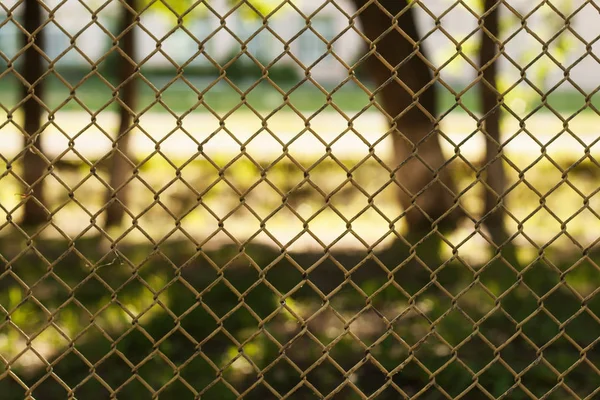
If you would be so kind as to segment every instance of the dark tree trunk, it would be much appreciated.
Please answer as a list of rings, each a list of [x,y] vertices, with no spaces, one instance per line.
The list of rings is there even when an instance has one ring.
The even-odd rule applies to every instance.
[[[451,209],[455,206],[454,184],[447,168],[442,167],[446,160],[442,152],[436,129],[436,92],[431,71],[423,59],[427,55],[422,47],[417,48],[417,52],[412,42],[419,40],[413,8],[407,5],[407,0],[378,0],[379,5],[362,0],[353,0],[358,9],[365,37],[371,42],[376,42],[372,46],[376,52],[371,53],[367,60],[367,66],[374,81],[381,88],[379,92],[383,108],[388,115],[393,129],[393,138],[397,165],[402,167],[396,172],[396,178],[400,185],[400,203],[407,212],[406,217],[411,233],[421,234],[430,231],[436,219],[440,228],[453,229],[461,215],[460,208]],[[392,16],[397,16],[398,26],[393,28]],[[415,93],[425,89],[416,100],[410,92]]]
[[[118,56],[117,71],[121,85],[120,94],[119,116],[120,120],[118,136],[115,141],[116,145],[112,158],[112,162],[110,170],[110,185],[113,189],[109,195],[109,205],[107,209],[106,227],[117,226],[122,222],[125,210],[129,202],[130,187],[129,182],[132,176],[134,166],[130,152],[130,132],[132,128],[133,116],[136,107],[137,95],[136,75],[137,66],[135,59],[135,32],[134,25],[138,17],[137,13],[136,0],[126,0],[122,10],[120,29],[122,35],[120,39],[120,47],[123,53]]]
[[[485,0],[484,7],[484,16],[482,20],[482,39],[480,48],[479,61],[483,79],[480,85],[480,90],[483,118],[483,131],[486,137],[486,151],[485,162],[486,168],[485,181],[487,185],[484,198],[484,223],[488,230],[492,240],[496,246],[501,246],[508,238],[505,226],[505,213],[502,203],[502,195],[506,187],[506,176],[501,156],[500,144],[500,119],[501,113],[497,87],[498,45],[497,45],[499,30],[499,0]]]
[[[26,136],[24,141],[25,149],[23,160],[23,178],[28,186],[26,194],[27,198],[25,205],[22,226],[35,226],[44,223],[49,215],[44,206],[45,200],[43,178],[48,166],[42,155],[42,150],[40,137],[41,123],[43,108],[41,103],[44,97],[44,86],[42,78],[46,64],[40,52],[44,47],[44,30],[40,28],[42,24],[42,8],[38,0],[25,0],[24,4],[23,25],[25,32],[22,33],[23,45],[26,49],[23,54],[22,75],[27,84],[22,86],[22,99],[28,99],[23,102],[22,107],[24,120],[23,129]]]

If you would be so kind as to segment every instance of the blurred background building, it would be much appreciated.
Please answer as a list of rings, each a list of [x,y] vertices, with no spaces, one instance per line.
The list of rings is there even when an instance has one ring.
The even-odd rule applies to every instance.
[[[300,75],[309,65],[312,77],[324,83],[337,83],[347,76],[348,69],[364,52],[366,44],[355,28],[348,26],[348,15],[352,15],[354,9],[348,0],[341,0],[324,5],[319,2],[300,1],[283,6],[263,29],[262,19],[248,17],[240,7],[234,12],[228,0],[214,0],[208,3],[214,12],[203,6],[198,6],[185,21],[184,29],[177,29],[177,22],[172,13],[151,9],[141,14],[143,28],[139,28],[139,57],[147,71],[171,68],[175,64],[186,66],[186,71],[201,73],[212,62],[198,50],[203,48],[206,55],[222,65],[241,51],[242,41],[247,41],[247,52],[266,65],[277,59],[274,65],[294,68]],[[573,82],[585,90],[599,86],[597,37],[600,33],[600,11],[589,2],[575,13],[566,26],[563,18],[549,6],[522,0],[505,1],[503,24],[506,55],[503,59],[503,76],[509,80],[521,78],[520,68],[526,68],[529,79],[539,75],[547,87],[551,87],[565,75],[565,70],[557,64],[562,62],[568,70],[572,83],[563,83],[562,89],[573,89]],[[50,0],[45,3],[52,10],[47,28],[47,56],[56,63],[57,69],[89,69],[91,64],[103,58],[112,45],[110,31],[115,32],[117,20],[117,2],[67,0],[60,5],[58,0]],[[417,7],[421,32],[427,32],[424,42],[433,64],[441,68],[441,78],[450,84],[459,86],[467,84],[476,76],[477,15],[466,7],[448,0],[426,0],[419,2],[425,7]],[[8,18],[0,27],[0,50],[11,59],[20,47],[17,24]],[[584,4],[583,0],[556,2],[567,16]],[[0,13],[4,19],[16,0],[10,0],[3,3]],[[456,51],[458,45],[465,54],[473,56],[470,62]],[[548,53],[540,57],[544,42],[548,42]],[[476,1],[467,1],[465,5],[478,9]],[[286,42],[289,42],[289,53],[282,57]],[[332,54],[327,54],[328,40],[331,44]],[[248,56],[243,56],[241,61],[252,63]],[[526,17],[526,24],[521,25],[521,17]],[[588,45],[593,53],[586,54]],[[437,18],[439,28],[434,30]]]

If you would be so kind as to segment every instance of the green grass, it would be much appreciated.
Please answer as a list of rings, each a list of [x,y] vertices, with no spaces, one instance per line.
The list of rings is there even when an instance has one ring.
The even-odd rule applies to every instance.
[[[192,109],[197,112],[205,112],[211,109],[223,115],[235,108],[249,106],[264,114],[284,105],[286,101],[298,110],[305,112],[312,112],[322,109],[327,103],[329,94],[332,101],[338,108],[350,112],[356,112],[370,105],[370,97],[357,83],[349,82],[338,88],[333,85],[329,85],[319,88],[310,82],[299,83],[289,81],[277,82],[279,90],[269,83],[264,81],[254,86],[255,81],[236,81],[237,89],[223,81],[213,85],[213,78],[188,77],[193,88],[181,79],[171,82],[172,77],[148,75],[149,83],[139,80],[139,110],[146,110],[152,112],[167,112],[167,108],[176,113],[180,114]],[[53,74],[44,79],[48,87],[45,103],[50,111],[65,110],[80,110],[86,108],[94,112],[104,109],[116,109],[114,90],[95,74],[84,81],[71,77],[68,84],[74,88],[72,94],[69,87]],[[470,89],[459,98],[462,106],[457,106],[457,101],[454,95],[445,88],[440,88],[439,110],[443,113],[452,110],[477,112],[479,108],[476,88]],[[585,106],[585,96],[575,91],[551,93],[545,103],[559,113],[570,114],[578,111]],[[12,75],[6,75],[0,79],[0,104],[7,109],[13,109],[18,103],[19,98],[17,81]],[[534,98],[519,113],[536,108],[541,104],[541,99]],[[600,109],[600,95],[591,96],[591,104]],[[548,107],[541,107],[540,112],[548,111]],[[373,86],[368,83],[364,84],[372,90]]]

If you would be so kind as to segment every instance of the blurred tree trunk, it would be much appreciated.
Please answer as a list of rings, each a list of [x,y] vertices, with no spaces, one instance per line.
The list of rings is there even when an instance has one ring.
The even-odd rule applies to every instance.
[[[427,64],[423,59],[427,55],[422,47],[415,49],[413,42],[419,40],[413,8],[409,6],[406,0],[379,0],[377,4],[363,0],[353,0],[359,11],[359,15],[365,37],[371,42],[375,41],[373,53],[367,58],[367,67],[376,84],[381,88],[380,93],[383,108],[392,121],[394,147],[397,164],[403,166],[396,172],[396,179],[401,184],[400,201],[405,210],[409,209],[406,216],[410,232],[419,234],[431,231],[433,222],[443,216],[438,222],[438,226],[443,229],[453,229],[462,214],[458,208],[450,211],[455,204],[454,184],[447,168],[442,167],[446,160],[442,152],[435,125],[436,109],[436,91],[434,87],[432,74]],[[397,17],[399,30],[393,28],[392,16]],[[426,89],[414,101],[412,93]],[[392,70],[396,68],[397,74]]]
[[[486,170],[485,181],[487,185],[484,198],[484,223],[488,230],[492,240],[496,246],[501,246],[508,238],[505,223],[505,211],[503,206],[502,195],[506,187],[506,176],[501,155],[500,142],[500,126],[501,104],[498,98],[497,81],[498,52],[499,16],[499,0],[485,0],[484,5],[483,28],[479,56],[479,63],[483,79],[480,85],[480,95],[482,107],[482,128],[486,138],[486,153],[485,160]]]
[[[42,149],[40,137],[41,121],[44,109],[41,104],[44,97],[44,84],[42,78],[46,64],[40,52],[44,47],[44,30],[39,28],[42,26],[43,10],[38,0],[25,0],[24,4],[22,42],[25,49],[23,54],[22,75],[27,84],[22,85],[22,98],[26,100],[22,103],[23,119],[23,130],[26,135],[24,143],[25,149],[23,160],[23,178],[28,186],[26,194],[28,198],[25,204],[22,226],[38,226],[47,220],[48,214],[43,205],[45,201],[43,178],[48,166],[42,154]]]
[[[117,226],[122,222],[125,210],[129,202],[130,186],[128,182],[132,177],[134,167],[130,151],[130,133],[137,100],[136,69],[135,44],[136,38],[134,26],[137,18],[137,9],[136,0],[124,0],[121,17],[120,30],[122,36],[119,41],[121,50],[116,65],[117,72],[121,86],[120,91],[119,117],[120,121],[117,139],[115,140],[116,146],[112,158],[112,163],[110,169],[110,185],[112,190],[109,195],[107,212],[106,227]]]

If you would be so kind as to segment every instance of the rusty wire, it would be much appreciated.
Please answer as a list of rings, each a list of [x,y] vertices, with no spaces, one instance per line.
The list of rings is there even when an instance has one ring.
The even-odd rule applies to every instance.
[[[494,39],[497,52],[491,61],[517,73],[501,89],[486,83],[475,55],[466,49],[486,33],[482,5],[460,0],[442,5],[416,0],[395,15],[392,1],[324,1],[307,6],[288,0],[264,13],[259,2],[178,2],[74,1],[38,2],[44,19],[36,32],[25,32],[21,15],[25,0],[2,3],[0,30],[29,38],[12,52],[0,47],[0,85],[27,88],[27,94],[13,101],[2,96],[0,128],[26,144],[17,150],[0,147],[2,185],[12,192],[0,202],[5,221],[0,226],[0,313],[0,390],[12,398],[224,398],[464,399],[503,398],[594,399],[600,390],[600,361],[595,346],[600,336],[598,266],[594,257],[598,226],[596,138],[583,137],[581,119],[599,116],[593,99],[600,87],[585,89],[574,72],[586,58],[600,61],[592,49],[598,38],[586,39],[574,21],[584,13],[600,12],[594,1],[543,1],[531,6],[508,0],[492,2],[513,25]],[[507,123],[491,161],[469,154],[468,142],[486,133],[486,117],[468,96],[485,83],[492,89]],[[403,30],[399,22],[412,6],[425,21],[410,57],[394,67],[380,54],[386,35]],[[484,191],[494,189],[486,179],[488,167],[500,159],[509,177],[492,211],[502,210],[508,235],[500,242],[489,233],[480,205]],[[437,184],[453,196],[452,208],[430,218],[430,229],[417,237],[410,236],[409,213],[430,207],[418,200]],[[402,121],[417,110],[428,117],[433,128],[400,161],[389,155],[392,137],[404,135]],[[371,6],[391,21],[378,38],[369,37],[359,26],[360,15]],[[415,100],[393,116],[380,99],[389,84],[397,84]],[[406,83],[402,65],[417,57],[434,78],[416,90]],[[42,55],[45,70],[34,83],[26,81],[21,60],[31,46]],[[431,182],[414,190],[397,177],[417,161],[432,174]],[[27,101],[39,102],[45,114],[37,132],[28,132],[19,118]],[[155,48],[132,58],[122,50],[123,38],[133,29]],[[370,56],[389,68],[389,76],[381,87],[366,81],[365,62]],[[121,97],[125,86],[135,80],[151,98],[131,110]],[[450,95],[451,104],[434,114],[422,100],[433,85]],[[583,102],[564,112],[550,100],[567,83]],[[530,109],[519,111],[506,99],[524,85],[537,96]],[[35,202],[45,210],[45,219],[33,227],[20,224],[26,202]],[[27,182],[22,161],[26,153],[36,154],[44,165],[36,182]],[[323,101],[308,112],[297,104],[294,96],[308,84]],[[433,137],[449,150],[447,159],[433,165],[422,150]],[[118,188],[109,185],[110,159],[126,158],[126,178]],[[507,48],[525,34],[541,51],[519,59]],[[109,62],[120,55],[133,65],[133,74],[116,84]],[[458,88],[444,75],[454,61],[475,74]],[[283,52],[261,59],[251,43],[264,34]],[[541,85],[533,75],[541,59],[560,71],[551,84]],[[37,37],[52,30],[68,42],[61,51],[38,46]],[[90,56],[82,44],[91,29],[109,45],[97,56]],[[566,34],[585,50],[568,60],[559,58],[557,49]],[[307,63],[298,44],[307,33],[324,52]],[[175,57],[166,43],[179,35],[194,43],[188,55]],[[124,208],[124,223],[109,228],[102,223],[110,203]],[[131,122],[118,138],[110,114],[122,107],[131,115]],[[246,68],[259,68],[258,76],[240,83],[230,72],[242,58]],[[442,221],[456,210],[464,217],[458,235],[441,230]],[[281,65],[292,65],[298,74],[286,87],[273,75]],[[337,15],[337,29],[325,34],[316,22],[325,11]],[[158,4],[170,25],[161,32],[146,17]],[[456,38],[445,21],[469,17],[473,25]],[[344,108],[349,84],[366,99],[358,109]],[[212,96],[223,85],[237,101],[224,110]],[[52,78],[65,96],[51,100],[52,88],[39,98],[36,88]],[[351,60],[340,47],[346,34],[357,38],[358,54]],[[80,76],[70,79],[61,63],[68,57],[80,59]],[[181,107],[169,91],[180,83],[194,101]],[[344,70],[330,86],[321,67],[326,60]],[[63,26],[65,8],[77,9],[81,20],[78,29]],[[277,101],[265,109],[253,95],[265,85]],[[166,76],[160,84],[152,78],[152,59],[162,57]],[[221,35],[228,35],[236,54],[217,58]],[[434,37],[449,41],[452,52],[446,59],[430,44]],[[340,148],[347,137],[355,139],[363,153],[350,156]],[[276,17],[291,12],[299,25],[284,32]],[[189,22],[198,18],[215,29],[202,38]],[[387,127],[373,137],[369,117],[381,115]],[[578,202],[560,210],[554,197],[566,192]],[[196,67],[216,72],[200,83],[188,72]],[[116,21],[126,9],[134,25],[120,32]],[[52,129],[57,141],[40,150],[35,143]],[[444,171],[463,174],[454,188],[442,179]],[[325,134],[325,114],[337,117],[334,134]],[[567,158],[557,150],[565,137],[575,143]],[[244,17],[254,24],[246,38],[237,37]],[[75,108],[84,125],[73,128],[68,112]],[[537,154],[510,153],[527,141]],[[43,203],[33,193],[42,182],[49,189]],[[412,199],[409,207],[397,208],[398,192]],[[133,191],[126,205],[117,194],[129,185]],[[555,122],[543,138],[538,135],[544,120]],[[525,191],[535,200],[516,207]],[[157,107],[165,126],[151,122]],[[255,122],[235,119],[241,109]],[[92,80],[98,93],[83,95]],[[125,151],[122,138],[137,137]],[[579,178],[583,166],[593,177]],[[239,16],[243,12],[255,13],[255,19]],[[368,233],[377,224],[384,233]],[[570,228],[583,223],[583,233]],[[453,129],[449,122],[467,122]],[[269,154],[268,143],[280,150]],[[457,139],[456,130],[468,132]]]

